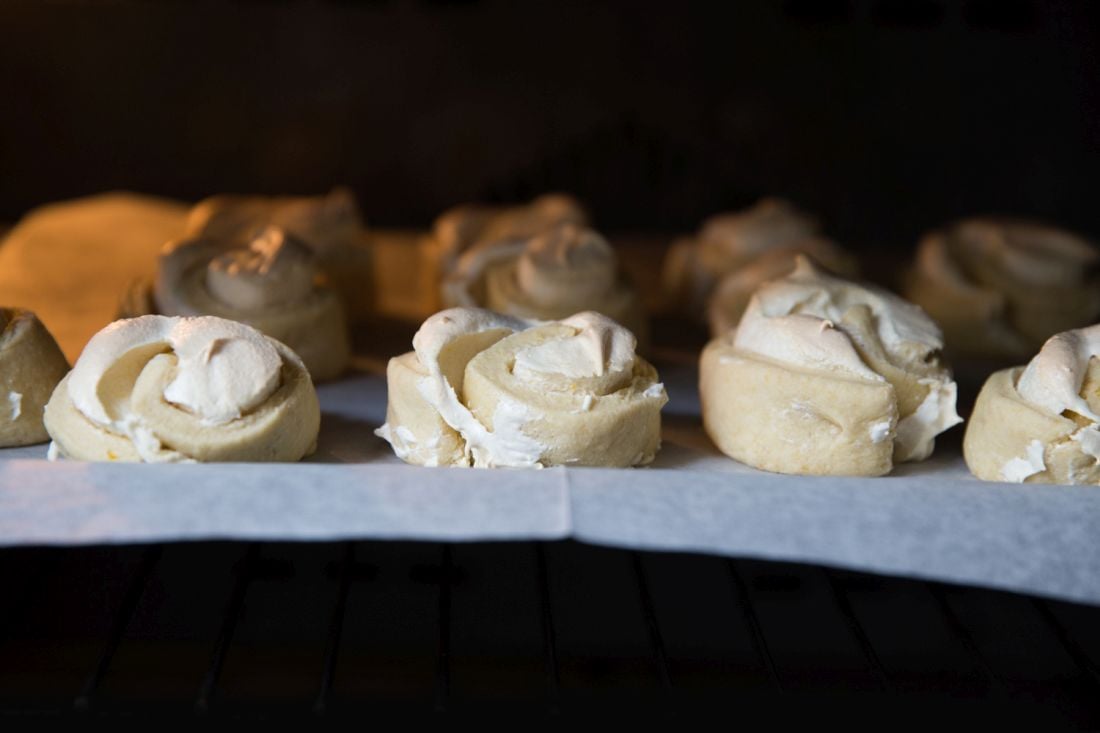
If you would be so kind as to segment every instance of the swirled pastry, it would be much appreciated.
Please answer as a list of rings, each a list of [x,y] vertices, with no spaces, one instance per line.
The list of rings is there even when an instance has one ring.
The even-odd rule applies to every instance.
[[[948,351],[970,357],[1022,359],[1039,348],[1050,335],[1092,323],[1100,314],[1100,254],[1089,242],[1071,233],[1034,223],[994,218],[974,218],[926,236],[920,244],[914,268],[909,274],[905,295],[925,309],[943,327]]]
[[[376,433],[391,443],[397,456],[409,463],[430,466],[535,467],[558,465],[633,466],[651,462],[660,446],[660,410],[668,398],[653,366],[635,354],[635,338],[626,330],[601,314],[586,312],[555,322],[537,324],[479,309],[453,308],[428,318],[414,337],[414,351],[389,360],[387,421]]]
[[[35,444],[49,440],[42,418],[43,409],[55,387],[68,371],[68,364],[55,340],[32,312],[22,309],[0,308],[0,448]]]
[[[648,333],[648,325],[638,296],[620,272],[615,252],[604,238],[594,231],[569,224],[563,224],[531,238],[500,243],[489,241],[475,245],[460,257],[454,271],[443,283],[442,298],[445,307],[483,307],[496,312],[527,319],[556,320],[586,310],[596,311],[623,325],[644,343]]]
[[[344,302],[345,307],[353,319],[361,318],[372,310],[374,293],[370,250],[364,246],[365,227],[353,194],[347,188],[336,188],[324,196],[282,197],[219,195],[200,201],[190,212],[187,222],[187,237],[226,240],[250,238],[259,230],[269,225],[279,227],[307,245],[315,254],[320,268]]]
[[[830,269],[844,275],[854,275],[856,267],[853,259],[837,246],[819,236],[820,227],[816,220],[782,199],[764,199],[746,210],[715,215],[704,222],[696,237],[681,239],[674,243],[665,259],[662,276],[666,299],[687,316],[702,318],[712,293],[723,278],[739,271],[771,253],[782,250],[789,266],[785,271],[779,266],[784,260],[780,259],[770,260],[765,269],[777,275],[787,274],[793,267],[793,258],[798,254],[808,254]],[[739,314],[735,313],[726,318],[735,322]]]
[[[784,473],[831,475],[883,475],[897,462],[923,459],[931,455],[936,435],[961,421],[955,410],[957,386],[938,355],[942,346],[940,330],[919,308],[887,292],[825,274],[801,257],[793,274],[765,285],[754,295],[737,329],[709,342],[702,355],[700,386],[704,425],[713,442],[727,455],[757,468]]]
[[[320,422],[319,404],[310,377],[300,359],[289,348],[246,325],[214,317],[179,318],[153,315],[115,322],[93,336],[70,373],[59,383],[45,408],[45,423],[59,455],[82,460],[148,462],[206,461],[297,461],[314,450]]]
[[[979,478],[991,481],[1076,484],[1100,484],[1100,324],[1083,329],[1067,331],[1051,337],[1026,367],[1016,367],[999,371],[990,376],[980,392],[964,437],[964,457],[971,472]]]
[[[587,215],[576,200],[566,194],[545,194],[524,205],[506,206],[493,206],[478,204],[460,205],[445,212],[436,219],[431,236],[425,240],[423,262],[424,292],[429,294],[430,310],[435,312],[443,302],[440,293],[441,284],[455,269],[464,253],[475,248],[486,250],[496,245],[507,245],[528,240],[544,232],[564,224],[571,224],[581,227],[587,226]]]
[[[205,237],[170,243],[162,253],[154,291],[155,306],[159,313],[172,316],[212,315],[246,323],[290,347],[305,363],[313,379],[319,382],[337,377],[346,369],[350,356],[350,344],[343,309],[335,293],[317,283],[318,273],[313,252],[295,238],[274,227],[265,227],[246,240]]]

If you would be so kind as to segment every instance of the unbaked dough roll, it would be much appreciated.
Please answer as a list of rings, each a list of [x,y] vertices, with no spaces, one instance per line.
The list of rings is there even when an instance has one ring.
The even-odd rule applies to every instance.
[[[623,325],[644,345],[648,338],[648,324],[637,294],[621,273],[615,253],[609,243],[595,231],[570,224],[564,224],[529,239],[502,244],[490,242],[476,245],[461,255],[453,273],[443,282],[442,299],[445,307],[483,307],[496,312],[527,319],[556,320],[586,310],[596,311]]]
[[[285,196],[274,197],[235,195],[218,195],[199,202],[190,212],[187,223],[187,236],[191,238],[246,239],[268,225],[279,227],[305,243],[315,254],[320,268],[341,298],[351,318],[357,320],[371,313],[374,299],[373,266],[370,250],[365,242],[366,230],[352,191],[345,188],[336,188],[326,195],[297,197]]]
[[[319,284],[315,259],[310,249],[278,228],[266,227],[244,240],[204,237],[169,244],[162,255],[154,291],[155,310],[164,315],[181,316],[212,315],[246,323],[288,346],[300,356],[314,380],[320,382],[338,377],[347,367],[350,357],[350,343],[344,312],[335,292]]]
[[[981,479],[993,481],[1073,484],[1100,484],[1100,324],[1083,329],[1067,331],[1051,337],[1028,365],[999,371],[990,376],[978,397],[964,439],[964,457],[972,473]]]
[[[737,329],[711,341],[702,353],[700,386],[704,425],[713,442],[727,455],[757,468],[784,473],[831,475],[883,475],[898,462],[924,459],[932,453],[935,436],[961,421],[955,410],[957,386],[938,355],[942,346],[940,330],[920,309],[887,292],[824,274],[802,257],[792,274],[758,289]]]
[[[712,293],[724,277],[751,265],[758,259],[778,250],[787,251],[791,266],[796,253],[808,254],[830,269],[844,275],[856,275],[855,259],[834,244],[820,237],[820,226],[815,219],[784,200],[768,198],[743,211],[718,214],[706,220],[695,237],[681,238],[672,245],[663,265],[662,278],[666,299],[673,309],[693,318],[703,320]]]
[[[55,387],[68,371],[68,364],[56,341],[32,312],[22,309],[0,307],[0,448],[42,443],[49,439],[43,421],[43,409]]]
[[[404,461],[427,466],[538,467],[557,465],[632,466],[651,463],[660,445],[660,410],[668,398],[653,366],[635,354],[635,340],[629,332],[601,314],[586,312],[556,322],[533,323],[478,309],[454,307],[427,319],[414,338],[414,351],[390,360],[388,371],[389,399],[386,424],[377,431]]]
[[[913,270],[907,275],[906,296],[924,308],[944,329],[948,351],[967,357],[999,359],[1022,359],[1037,350],[1050,335],[1092,323],[1100,314],[1100,254],[1089,242],[1071,233],[1034,223],[994,218],[968,219],[922,239]]]
[[[423,292],[427,294],[429,313],[446,306],[441,295],[441,283],[455,271],[463,254],[474,248],[485,250],[498,245],[506,246],[529,240],[537,235],[564,224],[571,224],[581,227],[587,226],[588,218],[584,210],[574,198],[565,194],[544,194],[525,205],[497,206],[478,204],[464,204],[446,211],[436,219],[431,236],[425,239],[422,248]]]
[[[82,460],[148,462],[207,461],[296,461],[314,451],[320,423],[320,408],[310,377],[300,359],[286,346],[245,325],[214,317],[176,318],[158,315],[114,322],[93,337],[70,373],[59,383],[45,409],[45,423],[59,455]]]

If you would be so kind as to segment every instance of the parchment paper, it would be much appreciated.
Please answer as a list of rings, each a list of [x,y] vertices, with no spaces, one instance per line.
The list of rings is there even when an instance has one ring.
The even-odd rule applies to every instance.
[[[966,583],[1100,604],[1100,488],[991,484],[971,478],[958,453],[958,436],[945,436],[934,459],[902,467],[893,476],[873,479],[792,477],[759,472],[724,457],[712,448],[699,423],[693,368],[665,365],[661,370],[672,399],[664,416],[664,446],[654,466],[642,469],[555,468],[540,470],[430,469],[403,465],[371,431],[385,419],[385,384],[382,375],[364,374],[319,388],[324,416],[318,453],[302,464],[131,465],[44,461],[45,446],[0,451],[0,545],[110,543],[226,538],[315,540],[404,538],[429,540],[542,539],[567,538],[630,548],[691,551],[809,562],[875,572]]]

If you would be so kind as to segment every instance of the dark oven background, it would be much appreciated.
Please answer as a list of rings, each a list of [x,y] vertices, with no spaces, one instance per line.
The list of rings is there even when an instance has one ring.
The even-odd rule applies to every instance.
[[[823,215],[830,233],[854,248],[909,249],[924,229],[965,213],[1004,212],[1043,217],[1096,236],[1100,229],[1092,209],[1100,153],[1098,5],[1085,1],[1048,2],[1021,0],[793,0],[769,2],[625,2],[621,3],[391,0],[307,2],[8,2],[0,4],[0,220],[12,220],[39,202],[121,187],[192,199],[218,191],[313,192],[341,182],[355,188],[372,223],[422,226],[444,207],[465,199],[517,199],[547,189],[573,190],[589,204],[602,228],[668,231],[694,228],[703,215],[769,194],[782,194]]]

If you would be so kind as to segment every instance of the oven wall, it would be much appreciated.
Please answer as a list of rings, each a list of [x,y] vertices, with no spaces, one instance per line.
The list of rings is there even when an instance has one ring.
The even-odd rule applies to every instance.
[[[710,211],[745,205],[760,195],[782,194],[823,215],[829,232],[855,248],[911,248],[923,229],[975,211],[1046,217],[1095,235],[1100,233],[1094,202],[1100,159],[1098,4],[1084,2],[880,0],[707,3],[638,2],[624,3],[386,0],[367,2],[9,2],[0,8],[0,219],[12,220],[37,203],[112,188],[127,188],[192,199],[218,191],[313,192],[341,182],[354,187],[373,223],[423,226],[445,206],[468,199],[514,200],[547,189],[569,189],[583,198],[606,229],[690,230]]]

